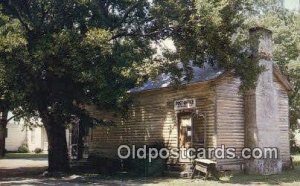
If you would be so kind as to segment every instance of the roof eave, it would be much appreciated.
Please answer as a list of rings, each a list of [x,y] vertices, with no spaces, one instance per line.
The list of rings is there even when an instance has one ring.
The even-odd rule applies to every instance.
[[[274,64],[273,67],[273,72],[274,74],[286,89],[290,92],[294,91],[294,89],[292,85],[289,81],[285,75],[283,75],[279,68]]]
[[[182,86],[191,86],[201,84],[207,83],[211,82],[216,81],[224,77],[233,72],[234,71],[226,71],[224,72],[217,77],[213,79],[202,81],[194,82],[192,83],[182,84]],[[171,86],[166,86],[168,87],[163,87],[151,89],[138,91],[132,92],[128,92],[128,94],[139,94],[149,92],[163,90],[165,90],[173,87]]]

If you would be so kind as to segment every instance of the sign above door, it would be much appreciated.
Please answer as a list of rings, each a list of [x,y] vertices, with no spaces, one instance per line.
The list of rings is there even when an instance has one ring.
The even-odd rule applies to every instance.
[[[196,108],[196,99],[192,98],[186,98],[188,99],[175,100],[174,105],[174,109],[177,110],[191,109]]]

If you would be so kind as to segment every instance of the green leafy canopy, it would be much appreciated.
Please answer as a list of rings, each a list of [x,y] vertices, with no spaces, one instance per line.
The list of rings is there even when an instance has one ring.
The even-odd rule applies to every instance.
[[[13,107],[31,115],[38,115],[43,112],[59,116],[61,121],[68,121],[75,115],[80,115],[84,111],[77,105],[86,104],[97,104],[101,109],[112,110],[120,110],[128,98],[126,91],[135,86],[139,80],[148,78],[148,74],[141,75],[138,69],[153,60],[155,49],[152,42],[158,42],[163,39],[170,38],[174,41],[176,53],[165,53],[164,57],[171,63],[160,63],[159,68],[165,71],[172,72],[175,78],[182,75],[179,69],[174,68],[174,63],[182,62],[186,70],[190,69],[189,62],[191,61],[200,66],[207,62],[228,69],[236,69],[245,84],[255,84],[255,78],[259,72],[258,64],[246,62],[247,56],[241,52],[243,47],[231,38],[243,24],[243,15],[249,4],[242,0],[219,0],[209,1],[177,0],[155,1],[139,0],[110,1],[100,0],[69,0],[65,1],[49,0],[24,0],[21,5],[18,0],[2,0],[1,4],[0,47],[1,86],[4,97],[12,102]],[[246,66],[253,69],[251,76],[239,67]],[[187,79],[191,79],[192,74],[188,73]],[[155,69],[157,69],[157,65],[150,65]]]

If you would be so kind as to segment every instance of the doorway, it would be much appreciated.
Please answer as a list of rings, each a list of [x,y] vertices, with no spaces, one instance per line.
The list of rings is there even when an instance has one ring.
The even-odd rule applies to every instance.
[[[205,116],[199,115],[199,116],[194,113],[190,112],[185,112],[187,113],[178,113],[178,145],[179,149],[183,149],[182,148],[186,149],[193,148],[196,150],[200,148],[205,148],[206,144],[205,145],[206,133],[206,120]],[[180,162],[191,162],[191,159],[187,158],[187,154],[184,154],[187,152],[179,152],[182,153],[180,157]],[[188,156],[192,158],[191,154]],[[193,153],[191,150],[190,153]]]
[[[192,118],[191,114],[183,114],[179,116],[179,148],[191,148],[192,146]]]

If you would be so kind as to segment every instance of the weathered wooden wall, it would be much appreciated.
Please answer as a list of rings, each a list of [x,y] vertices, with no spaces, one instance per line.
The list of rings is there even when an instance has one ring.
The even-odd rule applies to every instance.
[[[174,101],[179,99],[188,98],[196,98],[196,109],[200,112],[207,112],[207,147],[213,147],[216,145],[215,126],[215,94],[214,85],[211,83],[203,83],[196,85],[191,85],[183,87],[179,89],[167,88],[160,90],[146,92],[133,95],[133,104],[129,111],[129,118],[122,121],[120,119],[115,127],[97,127],[92,130],[90,140],[90,152],[99,156],[108,157],[117,156],[117,147],[122,144],[134,145],[154,144],[152,143],[163,142],[169,146],[167,147],[177,147],[178,139],[177,119],[174,109]],[[102,117],[101,113],[95,110],[93,114]]]
[[[245,134],[244,130],[245,125],[244,116],[244,97],[242,93],[239,93],[239,88],[241,83],[239,79],[232,76],[227,76],[218,81],[216,89],[216,114],[217,136],[217,144],[220,148],[222,144],[227,148],[235,148],[237,153],[236,154],[240,156],[240,152],[244,146]],[[217,159],[218,167],[225,170],[240,169],[239,160],[225,159]]]
[[[280,157],[282,160],[284,168],[290,165],[290,157],[289,130],[289,104],[288,93],[286,89],[276,77],[274,78],[274,82],[277,92],[278,108],[279,110],[278,115],[278,119],[280,131],[280,143],[281,141],[279,152],[280,150]]]

